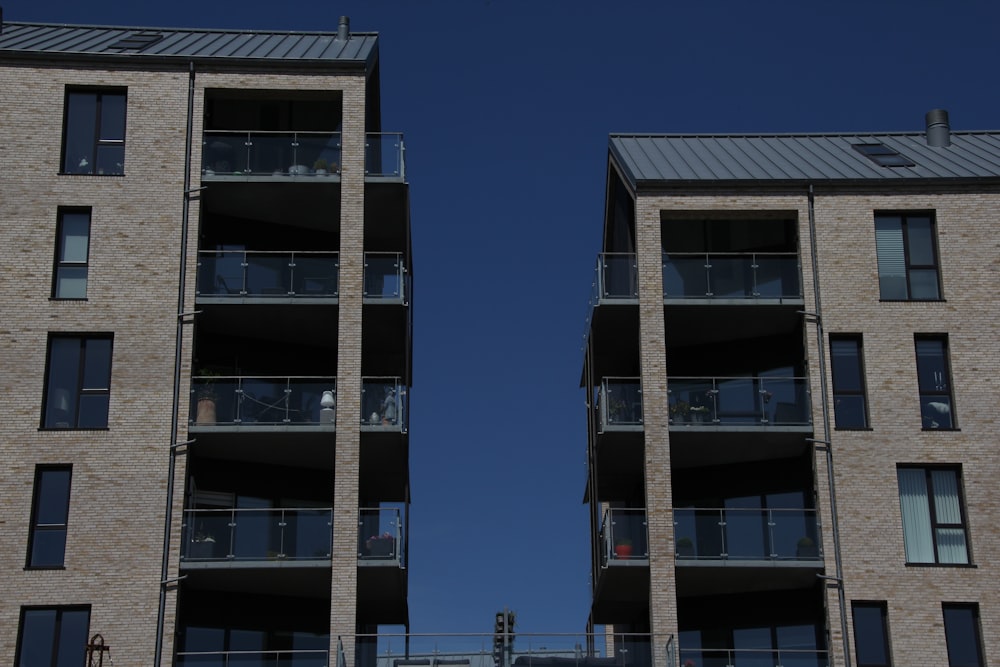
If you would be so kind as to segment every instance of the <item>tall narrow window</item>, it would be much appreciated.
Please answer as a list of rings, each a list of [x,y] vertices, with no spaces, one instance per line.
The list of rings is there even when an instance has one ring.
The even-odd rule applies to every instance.
[[[31,532],[29,541],[28,568],[60,567],[64,565],[70,492],[71,466],[40,466],[36,469],[32,507]]]
[[[959,468],[933,468],[899,467],[897,471],[906,557],[907,563],[965,564],[969,563],[965,518],[961,494],[960,473]]]
[[[939,273],[934,221],[931,214],[925,212],[909,214],[875,214],[876,247],[881,300],[940,300]]]
[[[833,391],[834,397],[835,423],[837,428],[852,429],[868,428],[868,416],[862,357],[862,339],[860,335],[831,336],[830,341]]]
[[[954,406],[951,390],[947,335],[934,335],[932,336],[916,336],[915,341],[916,356],[922,425],[926,429],[955,429]]]
[[[853,615],[855,646],[858,667],[891,667],[891,662],[888,635],[887,610],[885,602],[853,602]]]
[[[82,336],[50,335],[48,350],[48,364],[43,421],[43,428],[71,428],[82,429],[107,427],[110,392],[110,382],[112,351],[112,337],[108,334]]]
[[[57,231],[56,256],[52,296],[56,299],[85,299],[87,295],[88,263],[91,215],[90,209],[68,209],[59,211]]]
[[[90,618],[90,607],[66,607],[22,608],[15,661],[16,667],[78,667],[84,665]]]
[[[120,175],[124,173],[125,141],[126,93],[124,89],[68,89],[66,95],[62,163],[62,173],[77,174]]]
[[[984,667],[981,637],[981,631],[978,605],[965,603],[943,603],[943,611],[945,632],[949,661],[949,667]]]

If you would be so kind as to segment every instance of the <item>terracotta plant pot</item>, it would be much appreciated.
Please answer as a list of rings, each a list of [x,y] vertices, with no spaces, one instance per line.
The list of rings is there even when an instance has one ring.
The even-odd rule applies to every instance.
[[[614,551],[617,558],[622,559],[627,559],[631,557],[632,553],[632,545],[621,544],[614,547]]]

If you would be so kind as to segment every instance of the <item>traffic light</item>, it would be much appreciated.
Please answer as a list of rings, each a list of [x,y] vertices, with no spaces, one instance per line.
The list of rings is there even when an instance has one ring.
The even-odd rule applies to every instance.
[[[514,636],[515,612],[506,610],[496,613],[495,617],[494,640],[494,650],[493,652],[498,664],[504,664],[503,658],[506,651],[512,650]]]

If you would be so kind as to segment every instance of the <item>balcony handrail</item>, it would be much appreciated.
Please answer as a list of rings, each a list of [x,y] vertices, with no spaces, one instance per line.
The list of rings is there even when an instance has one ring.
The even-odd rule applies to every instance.
[[[194,515],[204,513],[219,513],[223,514],[250,513],[258,512],[263,513],[269,512],[278,513],[302,511],[319,512],[332,512],[333,507],[282,507],[280,508],[192,508],[183,510],[185,514]]]
[[[311,297],[330,298],[339,296],[340,252],[335,250],[292,250],[276,251],[245,249],[204,249],[198,251],[196,295],[201,296],[226,298],[252,296],[265,297]]]
[[[788,380],[800,380],[804,381],[809,378],[806,376],[799,376],[793,375],[783,376],[761,375],[749,375],[727,376],[720,375],[710,376],[692,376],[668,375],[668,381],[673,380],[751,380],[759,381]]]
[[[189,421],[199,425],[227,425],[248,423],[265,424],[287,424],[298,425],[335,424],[335,413],[337,397],[337,376],[245,375],[192,375],[190,387],[191,400]],[[202,411],[206,402],[209,408]]]
[[[793,251],[784,252],[776,251],[762,251],[740,252],[726,251],[688,252],[663,251],[661,256],[682,257],[711,257],[715,256],[726,257],[743,257],[764,256],[787,257],[798,257],[798,253]]]
[[[822,529],[820,512],[814,508],[746,508],[684,507],[673,509],[674,537],[677,556],[699,560],[757,560],[774,561],[803,560],[815,561],[823,558],[820,544]],[[743,552],[735,556],[731,554],[735,543],[730,542],[731,534],[726,530],[730,523],[738,523],[741,517],[748,517],[759,521],[757,537],[764,539],[761,543],[751,545],[760,551],[752,553]],[[798,518],[802,525],[794,525],[786,523],[786,517]],[[784,531],[784,535],[775,532],[779,527]],[[681,546],[687,549],[688,553],[681,553]],[[788,530],[801,528],[790,535]],[[699,549],[697,554],[694,550],[696,543]],[[796,549],[792,553],[792,540]]]
[[[211,381],[224,380],[256,379],[279,380],[285,379],[290,380],[296,380],[300,379],[309,380],[336,380],[336,376],[321,376],[299,375],[272,375],[253,374],[249,375],[191,375],[192,380],[198,379],[201,380],[213,380]]]
[[[245,129],[228,129],[220,130],[217,129],[213,130],[204,130],[203,134],[207,136],[224,135],[291,135],[314,136],[333,136],[342,135],[341,131],[321,131],[315,130],[311,131],[301,130],[267,130]]]
[[[777,667],[782,665],[781,656],[791,656],[825,658],[825,664],[829,665],[829,659],[830,651],[823,649],[754,649],[728,648],[686,649],[681,647],[679,651],[681,663],[692,655],[696,655],[703,658],[706,654],[712,657],[721,657],[725,656],[727,665],[733,665],[737,664],[734,658],[738,655],[748,654],[755,656],[773,656],[773,664]]]
[[[759,373],[733,376],[667,376],[667,390],[670,420],[672,424],[690,419],[703,424],[800,426],[812,424],[810,385],[806,376],[790,375],[763,375]],[[728,400],[722,401],[722,397],[740,397],[737,401]],[[732,387],[728,383],[738,383]]]
[[[283,255],[291,256],[308,254],[311,255],[321,255],[334,257],[339,255],[339,251],[296,250],[290,251],[256,250],[248,249],[207,249],[198,251],[199,256],[208,256],[226,254],[235,254],[272,255],[280,256]]]
[[[818,510],[814,508],[736,508],[714,507],[699,507],[678,507],[673,510],[674,512],[689,511],[699,511],[703,512],[716,511],[728,513],[743,512],[795,512],[816,514]]]

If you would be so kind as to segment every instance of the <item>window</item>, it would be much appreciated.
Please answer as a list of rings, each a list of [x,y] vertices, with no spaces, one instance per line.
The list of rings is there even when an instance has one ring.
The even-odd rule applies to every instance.
[[[910,214],[875,214],[876,246],[881,300],[940,300],[940,293],[934,219],[931,214],[926,212]]]
[[[19,667],[79,667],[84,665],[90,618],[90,607],[48,607],[46,608],[22,608],[15,664]]]
[[[31,532],[28,549],[28,568],[62,567],[64,563],[69,505],[71,466],[40,466],[36,468],[32,506]]]
[[[87,295],[88,260],[91,214],[89,209],[65,210],[60,209],[58,216],[56,254],[52,298],[57,299],[85,299]]]
[[[899,467],[897,471],[903,527],[906,562],[913,563],[969,564],[965,519],[961,495],[960,472],[959,468],[933,468]]]
[[[943,609],[945,632],[949,661],[949,667],[984,667],[984,662],[982,653],[981,632],[978,604],[943,603]]]
[[[66,93],[62,164],[62,173],[76,174],[120,175],[124,174],[126,95],[125,89],[68,89]]]
[[[951,395],[947,335],[935,335],[933,336],[915,336],[915,342],[920,406],[923,429],[952,429],[956,427],[953,412],[953,400]]]
[[[881,143],[863,143],[859,144],[852,144],[853,148],[880,166],[887,167],[908,167],[915,166],[914,162],[894,149]]]
[[[853,615],[855,646],[858,667],[891,667],[887,625],[887,610],[885,602],[853,602]]]
[[[862,351],[862,339],[860,335],[850,335],[836,336],[830,335],[832,377],[834,400],[835,422],[837,428],[850,429],[862,429],[868,427],[868,419]]]
[[[110,381],[112,350],[112,337],[108,334],[84,336],[50,335],[48,347],[48,364],[43,421],[43,428],[71,428],[82,429],[107,427],[110,392]]]

